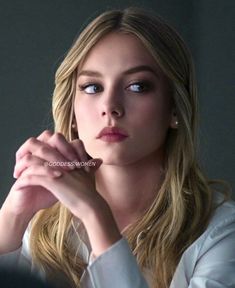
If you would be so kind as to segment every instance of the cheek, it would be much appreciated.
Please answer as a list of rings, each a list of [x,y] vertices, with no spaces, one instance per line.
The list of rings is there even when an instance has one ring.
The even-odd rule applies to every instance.
[[[146,129],[150,128],[154,130],[156,129],[168,127],[169,125],[170,114],[169,107],[165,105],[162,105],[165,103],[156,103],[156,101],[147,101],[141,105],[137,108],[135,113],[133,113],[133,122],[134,126],[135,124],[142,127],[146,127]]]
[[[133,122],[134,131],[138,134],[135,134],[139,142],[143,144],[141,147],[146,147],[144,148],[150,151],[154,151],[158,147],[162,146],[165,142],[167,134],[170,124],[170,115],[169,106],[164,103],[160,103],[160,101],[156,102],[157,101],[149,101],[140,106],[138,110],[138,115],[136,112]]]
[[[83,95],[76,95],[74,104],[74,108],[75,114],[77,119],[85,119],[91,115],[94,110],[92,107],[91,103],[88,98],[87,100],[85,96],[84,98]]]
[[[89,107],[90,106],[85,105],[81,105],[83,104],[76,106],[75,109],[75,113],[78,124],[80,123],[78,122],[82,123],[86,123],[86,119],[89,119],[87,118],[92,117],[92,114],[94,110]]]
[[[81,99],[81,101],[75,101],[74,106],[74,111],[77,124],[78,132],[81,137],[84,134],[88,135],[89,131],[92,132],[92,128],[94,129],[95,127],[95,125],[94,125],[97,121],[97,116],[96,109]]]

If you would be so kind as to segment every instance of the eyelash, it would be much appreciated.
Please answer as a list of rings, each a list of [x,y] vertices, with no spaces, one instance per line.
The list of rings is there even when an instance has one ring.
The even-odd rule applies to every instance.
[[[96,83],[85,83],[87,84],[79,85],[78,86],[80,91],[85,91],[85,93],[90,94],[95,94],[99,93],[103,91],[103,89],[101,85]],[[140,86],[144,87],[142,91],[133,91],[131,92],[139,94],[141,93],[145,93],[149,92],[152,88],[153,86],[151,82],[147,81],[135,81],[127,86],[127,90],[131,90],[129,88],[132,86]],[[92,86],[94,86],[99,87],[99,91],[97,92],[92,93],[88,93],[84,90]]]

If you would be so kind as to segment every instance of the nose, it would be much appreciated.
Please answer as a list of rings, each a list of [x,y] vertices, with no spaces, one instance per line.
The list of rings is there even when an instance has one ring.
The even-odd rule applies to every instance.
[[[122,107],[119,105],[112,105],[112,107],[110,106],[111,107],[106,107],[102,112],[102,116],[106,116],[104,115],[110,116],[115,118],[119,118],[123,116],[124,115],[124,111]]]
[[[101,110],[101,114],[103,117],[105,116],[117,118],[122,118],[125,113],[124,105],[121,93],[121,91],[108,91],[103,101]]]

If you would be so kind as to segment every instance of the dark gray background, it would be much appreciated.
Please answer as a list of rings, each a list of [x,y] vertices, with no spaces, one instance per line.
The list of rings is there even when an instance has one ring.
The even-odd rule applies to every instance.
[[[132,5],[146,7],[153,10],[164,18],[177,29],[186,41],[191,49],[195,60],[199,87],[201,117],[200,142],[200,160],[209,177],[226,179],[235,187],[234,172],[234,142],[235,137],[234,128],[235,119],[234,112],[234,46],[235,40],[234,26],[235,0],[194,0],[123,1],[55,0],[25,0],[21,1],[13,0],[0,1],[0,117],[1,125],[0,158],[0,204],[8,193],[14,180],[12,174],[16,149],[30,136],[37,136],[43,129],[52,127],[51,110],[51,95],[53,90],[54,74],[65,53],[69,48],[81,27],[88,23],[90,18],[98,13],[104,8],[120,8]]]

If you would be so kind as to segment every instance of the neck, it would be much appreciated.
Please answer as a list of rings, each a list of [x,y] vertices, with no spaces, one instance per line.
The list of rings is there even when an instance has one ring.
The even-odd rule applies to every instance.
[[[96,184],[97,190],[107,202],[111,208],[112,212],[120,231],[123,231],[125,227],[135,222],[151,205],[163,181],[163,167],[164,153],[156,152],[141,160],[127,165],[110,165],[103,163],[96,173]]]

